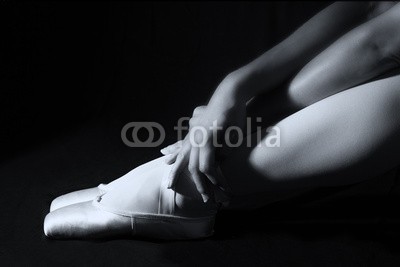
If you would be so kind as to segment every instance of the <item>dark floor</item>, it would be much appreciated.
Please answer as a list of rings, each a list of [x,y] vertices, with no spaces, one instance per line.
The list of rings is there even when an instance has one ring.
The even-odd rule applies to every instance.
[[[386,205],[394,201],[395,196],[376,197],[393,185],[394,180],[387,179],[375,186],[376,190],[365,191],[360,197],[351,199],[334,190],[314,193],[313,198],[320,201],[309,202],[309,196],[302,197],[295,201],[277,204],[255,212],[227,212],[220,214],[217,220],[215,236],[204,240],[172,242],[126,239],[99,241],[57,241],[48,239],[43,235],[42,224],[52,199],[62,193],[95,185],[113,180],[139,164],[158,155],[157,150],[128,148],[121,142],[118,122],[111,122],[89,123],[41,146],[33,147],[1,164],[0,173],[3,183],[3,191],[1,195],[2,218],[0,222],[1,228],[1,262],[10,265],[103,265],[156,266],[165,264],[192,265],[212,265],[315,266],[400,266],[400,246],[396,240],[400,236],[396,222],[397,205]],[[339,192],[345,192],[353,189],[345,188]]]

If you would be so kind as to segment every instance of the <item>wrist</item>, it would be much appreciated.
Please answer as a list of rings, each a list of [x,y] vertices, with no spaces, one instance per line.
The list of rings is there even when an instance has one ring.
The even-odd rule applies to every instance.
[[[221,83],[212,96],[207,106],[215,110],[226,111],[240,105],[245,104],[245,102],[241,95],[239,87],[231,77],[227,76]]]
[[[223,80],[218,87],[210,100],[209,104],[216,105],[229,108],[238,105],[244,105],[252,96],[250,95],[251,91],[250,86],[252,82],[252,74],[246,66],[245,66],[228,74]]]
[[[256,81],[256,77],[255,73],[249,65],[247,65],[238,69],[227,75],[226,79],[230,80],[232,85],[228,90],[227,94],[230,94],[233,99],[238,103],[245,103],[254,96],[257,89],[258,84]]]

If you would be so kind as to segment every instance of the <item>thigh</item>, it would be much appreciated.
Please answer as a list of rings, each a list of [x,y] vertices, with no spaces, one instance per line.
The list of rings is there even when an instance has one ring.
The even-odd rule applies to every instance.
[[[400,76],[394,76],[355,87],[331,96],[313,104],[281,120],[274,125],[279,131],[279,147],[271,147],[271,137],[278,135],[276,130],[266,133],[262,133],[262,139],[258,141],[257,132],[249,136],[251,145],[245,140],[240,147],[234,150],[221,164],[222,173],[229,179],[234,195],[252,195],[285,191],[290,194],[318,187],[352,184],[385,172],[399,163],[400,139]]]

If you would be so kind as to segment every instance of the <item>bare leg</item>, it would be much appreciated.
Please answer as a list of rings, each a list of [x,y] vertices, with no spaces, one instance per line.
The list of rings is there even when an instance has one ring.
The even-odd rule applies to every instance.
[[[397,155],[400,148],[399,136],[400,132],[400,118],[397,111],[400,104],[400,92],[398,88],[400,76],[395,76],[359,86],[329,97],[299,111],[277,123],[280,130],[280,147],[259,146],[255,143],[249,147],[243,146],[237,149],[222,162],[221,167],[223,173],[230,182],[234,195],[231,208],[250,208],[264,205],[282,195],[287,196],[316,187],[341,185],[355,183],[387,171],[398,163]],[[56,210],[47,216],[45,224],[46,234],[61,237],[82,237],[124,234],[130,233],[130,221],[117,215],[98,210],[84,202]],[[200,207],[201,198],[187,199],[184,194],[194,190],[193,183],[180,186],[183,191],[180,205],[186,210],[191,210],[191,205]],[[152,188],[146,187],[143,193],[143,201],[151,201],[148,191]],[[134,179],[145,179],[141,176]]]
[[[221,165],[224,174],[229,178],[233,191],[240,201],[232,201],[232,208],[258,206],[266,204],[278,195],[285,198],[284,191],[289,195],[317,187],[345,185],[355,183],[382,173],[394,167],[399,163],[398,154],[400,147],[400,118],[398,111],[400,104],[400,76],[395,76],[359,86],[326,98],[291,115],[276,124],[280,131],[280,147],[253,146],[249,147],[243,146],[233,152]],[[254,133],[251,140],[257,140]],[[265,135],[263,142],[269,136]],[[258,195],[263,197],[249,197]],[[248,203],[244,200],[248,197]]]
[[[262,117],[262,123],[254,124],[253,122],[253,126],[262,126],[260,125],[268,126],[285,117],[293,113],[299,109],[299,107],[290,102],[287,96],[287,90],[286,86],[281,86],[284,88],[278,88],[273,92],[268,93],[270,94],[255,97],[252,102],[247,105],[247,116],[253,118],[258,117]],[[55,198],[50,205],[50,212],[63,207],[75,204],[92,200],[98,196],[100,192],[99,187],[93,187],[68,193]],[[252,131],[254,132],[257,127],[253,127]],[[226,149],[229,154],[231,149]],[[141,169],[146,168],[142,165]],[[242,130],[247,133],[246,129]],[[131,175],[135,172],[133,171],[130,175]]]

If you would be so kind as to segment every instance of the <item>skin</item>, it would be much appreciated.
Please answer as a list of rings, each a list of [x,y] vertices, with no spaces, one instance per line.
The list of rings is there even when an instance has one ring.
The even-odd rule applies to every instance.
[[[395,56],[400,53],[399,36],[400,5],[386,3],[386,7],[367,12],[367,3],[335,3],[318,14],[281,43],[247,65],[227,76],[218,87],[207,106],[195,109],[190,125],[192,130],[194,126],[208,127],[216,120],[220,121],[222,126],[233,125],[243,126],[243,117],[248,116],[262,116],[268,125],[275,124],[281,131],[281,148],[272,148],[256,144],[226,150],[219,159],[214,148],[209,142],[203,147],[193,147],[187,138],[162,150],[167,156],[166,163],[173,164],[170,186],[184,195],[200,195],[205,203],[210,201],[210,187],[227,188],[228,183],[233,196],[230,208],[252,208],[304,192],[316,187],[333,186],[356,183],[382,173],[398,165],[397,152],[400,148],[400,119],[397,112],[400,102],[400,76],[369,81],[390,70],[398,67]],[[52,204],[53,211],[47,215],[45,222],[45,235],[59,237],[81,237],[109,235],[126,234],[129,222],[115,215],[106,215],[83,202],[79,202],[79,197],[66,195]],[[179,173],[189,168],[192,182],[182,187]],[[93,199],[98,193],[94,188],[81,192],[82,199]],[[194,136],[195,142],[201,142],[204,136]],[[222,176],[214,170],[217,165],[221,168]],[[254,133],[245,137],[255,140]],[[264,133],[262,141],[270,136]],[[310,38],[302,38],[309,33]],[[186,206],[183,198],[181,205]]]
[[[400,5],[395,3],[376,4],[374,10],[369,10],[369,2],[344,3],[340,2],[331,5],[311,19],[285,40],[245,66],[227,76],[218,87],[201,115],[193,117],[190,124],[191,129],[198,127],[209,129],[215,120],[223,129],[232,124],[242,126],[246,108],[246,102],[253,97],[263,93],[272,93],[276,86],[288,79],[293,73],[298,72],[285,89],[278,93],[280,105],[287,108],[291,113],[295,112],[326,97],[367,81],[398,66],[397,56],[400,51],[399,29],[397,26],[400,21]],[[171,146],[166,153],[172,154],[168,160],[170,164],[174,163],[174,167],[171,173],[171,187],[177,181],[182,170],[189,168],[198,189],[206,202],[209,198],[207,190],[209,181],[214,185],[221,185],[221,179],[216,175],[215,148],[212,143],[212,131],[208,131],[205,136],[195,138],[193,143],[187,138],[180,144]],[[204,138],[208,140],[204,146],[196,147]],[[315,51],[324,50],[315,56]]]

